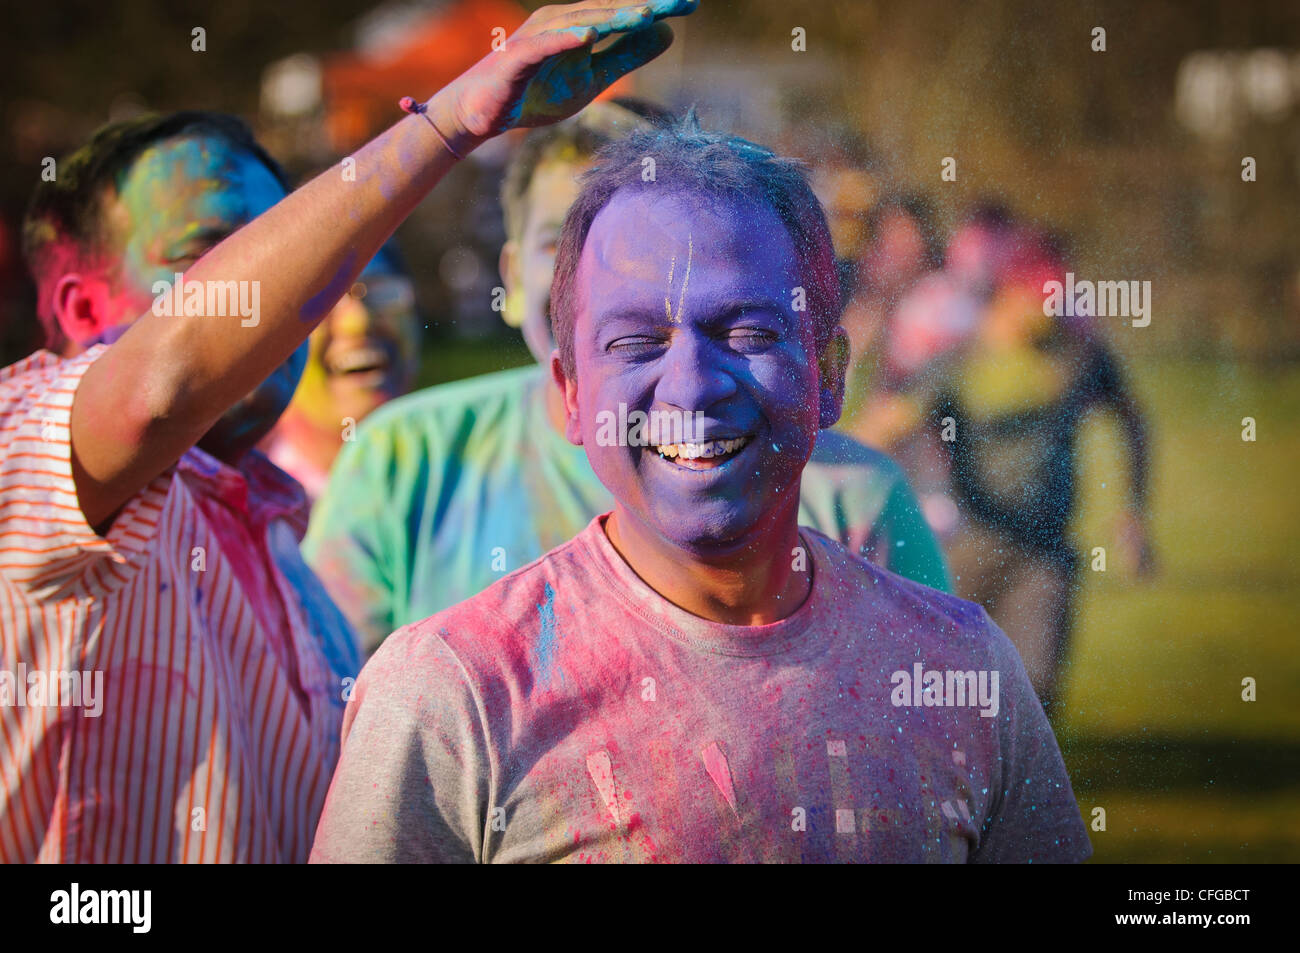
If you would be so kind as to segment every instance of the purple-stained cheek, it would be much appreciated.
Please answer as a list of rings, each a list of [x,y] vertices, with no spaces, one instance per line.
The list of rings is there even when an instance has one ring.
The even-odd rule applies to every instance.
[[[300,311],[300,320],[306,323],[314,323],[319,321],[334,307],[351,285],[357,258],[356,251],[351,251],[323,290],[306,302]]]

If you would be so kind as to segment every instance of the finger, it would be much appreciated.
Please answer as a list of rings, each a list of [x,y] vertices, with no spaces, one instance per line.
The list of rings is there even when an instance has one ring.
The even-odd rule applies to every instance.
[[[598,31],[593,26],[574,26],[552,30],[548,30],[518,42],[512,47],[508,44],[506,49],[512,51],[519,61],[526,64],[520,74],[530,78],[541,66],[550,57],[594,43],[598,38]]]
[[[648,4],[652,9],[655,20],[670,16],[681,16],[693,12],[699,5],[699,0],[649,0]]]
[[[596,28],[602,37],[616,31],[632,30],[647,25],[652,21],[653,13],[652,7],[647,3],[600,9],[581,9],[565,13],[547,22],[546,29],[553,29],[591,26]]]
[[[566,12],[546,21],[546,29],[569,27],[593,26],[599,39],[616,32],[628,32],[640,29],[664,17],[684,15],[693,11],[698,4],[698,0],[654,0],[630,5],[620,5],[596,8],[586,7]]]
[[[625,0],[596,0],[595,3],[569,5],[562,7],[540,9],[534,16],[538,18],[536,22],[529,21],[512,42],[527,41],[553,30],[579,30],[589,27],[595,31],[585,42],[596,42],[614,33],[636,31],[664,17],[686,15],[698,7],[699,0],[646,0],[640,3],[628,5]]]
[[[606,19],[620,8],[630,7],[651,6],[649,0],[638,3],[627,0],[591,0],[591,2],[556,5],[542,7],[533,13],[521,31],[536,32],[567,26],[579,26]]]
[[[588,2],[567,4],[542,7],[533,14],[539,25],[544,25],[546,29],[553,28],[556,22],[566,17],[576,15],[598,15],[603,11],[631,6],[644,6],[650,8],[652,16],[657,19],[667,16],[683,15],[692,11],[698,6],[698,0],[643,0],[639,3],[629,4],[628,0],[588,0]]]
[[[602,90],[624,75],[652,60],[668,49],[673,40],[673,32],[666,23],[655,23],[650,26],[627,34],[616,41],[608,48],[592,55],[591,67],[596,84]]]

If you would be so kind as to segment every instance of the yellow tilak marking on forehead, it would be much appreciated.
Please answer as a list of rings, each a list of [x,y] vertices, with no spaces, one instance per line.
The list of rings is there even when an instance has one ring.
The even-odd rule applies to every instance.
[[[682,321],[685,294],[687,289],[693,255],[693,233],[688,233],[688,257],[681,290],[679,298],[676,321],[678,322]]]
[[[667,319],[671,322],[673,318],[670,299],[667,293],[665,295],[665,307]],[[668,275],[668,289],[671,289],[675,265],[675,254],[670,261],[670,267]]]

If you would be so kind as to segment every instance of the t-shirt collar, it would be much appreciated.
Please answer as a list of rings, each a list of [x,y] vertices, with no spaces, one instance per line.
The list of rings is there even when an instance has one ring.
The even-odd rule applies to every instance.
[[[196,446],[181,458],[176,468],[191,482],[198,482],[208,494],[238,512],[245,513],[254,525],[264,526],[274,519],[285,519],[299,541],[306,532],[309,508],[305,492],[300,484],[274,464],[260,450],[250,450],[240,461],[238,467],[226,463]]]
[[[791,651],[805,642],[813,619],[825,613],[824,596],[827,567],[817,547],[801,530],[800,541],[807,553],[814,580],[810,594],[792,614],[776,622],[757,626],[728,625],[699,617],[665,599],[636,574],[610,542],[604,530],[608,512],[596,517],[576,539],[586,550],[602,575],[606,576],[611,593],[633,612],[664,633],[694,649],[722,655],[748,657],[771,656]]]

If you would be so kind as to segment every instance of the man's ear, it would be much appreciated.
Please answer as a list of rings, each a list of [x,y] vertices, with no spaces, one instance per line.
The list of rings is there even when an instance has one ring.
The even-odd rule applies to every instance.
[[[558,348],[551,352],[551,370],[553,383],[559,387],[564,398],[565,416],[565,435],[569,442],[580,447],[583,443],[579,414],[576,380],[569,377],[565,373]]]
[[[522,325],[523,319],[522,284],[518,274],[519,262],[519,243],[512,239],[505,242],[500,252],[498,265],[503,284],[505,296],[502,307],[502,317],[508,326],[517,328]]]
[[[68,340],[79,346],[99,338],[112,323],[110,301],[111,297],[108,283],[102,278],[73,272],[63,274],[57,281],[52,292],[52,310],[60,328]]]
[[[819,358],[820,385],[819,396],[819,427],[823,430],[834,425],[839,419],[842,411],[849,357],[849,346],[847,332],[842,326],[837,325]]]

